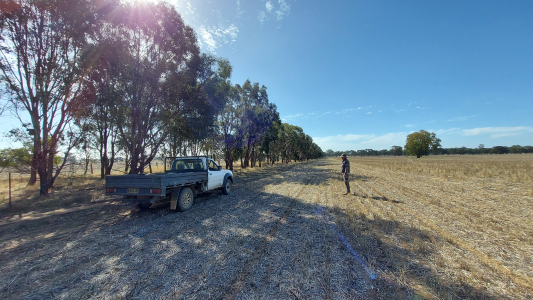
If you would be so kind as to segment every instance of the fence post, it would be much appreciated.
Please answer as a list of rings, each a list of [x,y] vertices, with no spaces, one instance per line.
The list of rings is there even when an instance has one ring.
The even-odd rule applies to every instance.
[[[13,208],[12,207],[11,200],[11,172],[9,172],[9,209]]]

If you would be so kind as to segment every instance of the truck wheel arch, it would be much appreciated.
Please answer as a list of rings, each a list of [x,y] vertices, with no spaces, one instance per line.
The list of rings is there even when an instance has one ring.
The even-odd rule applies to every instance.
[[[223,182],[221,190],[224,195],[228,195],[230,194],[232,189],[233,179],[229,174],[226,174],[226,175]]]
[[[170,210],[177,210],[181,212],[187,211],[192,207],[194,200],[195,193],[193,192],[194,186],[184,186],[184,187],[172,189],[171,201],[171,205]]]
[[[233,179],[231,174],[230,173],[226,173],[224,177],[223,184],[229,179],[233,182]]]

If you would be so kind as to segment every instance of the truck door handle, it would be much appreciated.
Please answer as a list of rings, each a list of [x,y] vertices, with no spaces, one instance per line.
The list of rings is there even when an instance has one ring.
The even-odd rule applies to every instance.
[[[212,175],[212,173],[209,173],[209,175]]]

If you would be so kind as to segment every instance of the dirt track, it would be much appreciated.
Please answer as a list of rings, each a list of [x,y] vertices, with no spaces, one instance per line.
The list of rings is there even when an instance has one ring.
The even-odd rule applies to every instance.
[[[385,171],[354,163],[352,185],[355,195],[344,196],[337,160],[329,159],[264,169],[244,174],[236,179],[233,194],[224,197],[219,190],[199,196],[190,212],[183,213],[168,211],[168,202],[144,211],[121,205],[112,199],[110,205],[103,205],[57,214],[44,214],[37,218],[0,224],[0,299],[252,299],[401,299],[476,298],[485,299],[530,297],[530,268],[513,261],[501,261],[483,243],[504,243],[496,236],[491,237],[482,222],[492,222],[494,218],[487,213],[477,221],[479,227],[467,225],[472,204],[477,206],[475,199],[470,199],[467,206],[446,196],[457,192],[413,175],[389,176]],[[316,209],[324,206],[332,224],[361,257],[371,272],[379,275],[374,281],[342,242],[335,231],[315,214]],[[527,238],[523,244],[507,248],[505,253],[519,257],[525,254],[519,251],[531,243]],[[484,241],[471,243],[467,236],[484,237]],[[409,181],[421,187],[419,191],[409,190]],[[501,208],[499,214],[514,213]],[[429,195],[440,187],[438,196]]]

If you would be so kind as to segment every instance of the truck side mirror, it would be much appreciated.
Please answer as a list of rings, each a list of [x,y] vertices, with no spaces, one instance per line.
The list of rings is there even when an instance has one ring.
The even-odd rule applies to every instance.
[[[222,169],[222,167],[220,166],[218,166],[218,171],[221,171]]]

